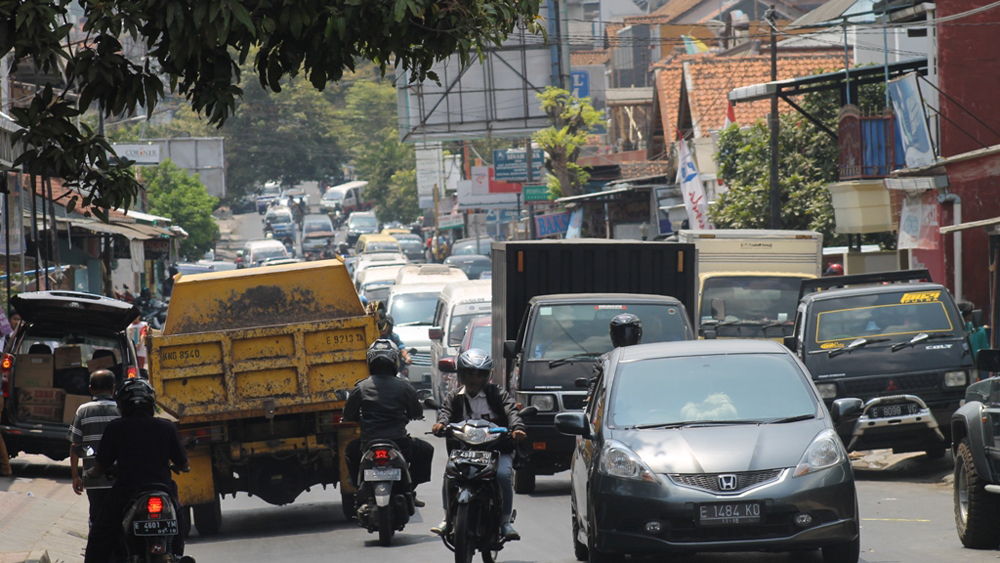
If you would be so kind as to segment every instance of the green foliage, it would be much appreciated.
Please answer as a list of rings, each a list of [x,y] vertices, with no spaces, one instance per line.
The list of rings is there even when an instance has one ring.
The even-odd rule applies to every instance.
[[[780,115],[779,156],[779,192],[782,228],[794,230],[815,230],[823,234],[826,246],[846,244],[846,236],[835,233],[835,221],[830,195],[825,186],[838,180],[838,149],[836,141],[797,112]],[[770,165],[769,130],[765,121],[761,120],[743,129],[734,124],[720,132],[716,160],[720,177],[729,188],[710,208],[711,219],[718,228],[757,229],[770,228]],[[801,101],[802,108],[835,131],[840,105],[839,92],[832,91],[806,94]],[[881,83],[860,87],[861,107],[874,114],[883,105],[884,87]],[[894,242],[891,234],[864,235],[863,241],[893,248]]]
[[[128,162],[112,163],[108,142],[77,121],[93,102],[108,116],[133,114],[141,107],[151,116],[167,90],[178,93],[212,125],[220,126],[237,111],[237,102],[243,94],[240,84],[241,66],[248,61],[261,86],[278,93],[300,74],[319,91],[365,61],[375,62],[384,76],[391,64],[408,72],[410,80],[437,79],[430,69],[435,62],[455,53],[464,64],[488,47],[500,44],[517,25],[527,25],[532,32],[545,32],[538,18],[539,0],[394,0],[390,1],[346,0],[331,2],[323,0],[126,0],[88,1],[64,0],[0,0],[0,57],[12,52],[14,68],[30,59],[40,71],[60,73],[62,83],[78,85],[78,99],[67,90],[42,89],[27,108],[11,111],[21,130],[14,136],[27,148],[14,164],[48,170],[85,194],[83,203],[105,208],[129,206],[136,196],[138,184],[130,174],[122,173]],[[123,56],[122,38],[128,36],[147,51],[147,59],[134,62]],[[87,42],[71,41],[70,8],[79,9]]]
[[[393,201],[392,179],[397,172],[415,170],[415,158],[413,146],[399,142],[398,133],[393,127],[382,131],[380,140],[360,146],[355,161],[355,170],[358,177],[369,182],[364,195],[374,202],[377,214],[382,221],[405,221],[408,216],[416,217],[419,213],[415,194],[412,203],[412,208],[406,210],[407,200]],[[416,190],[414,172],[414,195]]]
[[[188,260],[198,260],[212,247],[219,234],[219,229],[211,214],[217,198],[209,195],[197,175],[189,176],[169,160],[155,167],[146,167],[141,169],[142,178],[147,187],[150,213],[166,217],[185,230],[189,236],[180,242],[180,254]]]
[[[389,187],[389,196],[379,209],[379,217],[387,217],[405,224],[412,223],[419,215],[416,175],[415,169],[400,170],[391,177]]]
[[[583,169],[575,164],[581,146],[585,144],[590,131],[603,119],[603,112],[594,109],[589,98],[576,98],[566,90],[552,87],[548,87],[537,95],[541,109],[552,119],[553,125],[534,134],[533,138],[548,155],[545,165],[550,174],[548,180],[550,192],[554,197],[577,195],[589,179],[589,174]]]

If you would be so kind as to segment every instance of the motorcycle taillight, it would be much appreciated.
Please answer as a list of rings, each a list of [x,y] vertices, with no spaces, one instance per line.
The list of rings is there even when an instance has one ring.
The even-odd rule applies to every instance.
[[[3,354],[0,360],[0,393],[4,397],[8,397],[10,393],[10,387],[11,375],[14,363],[14,357],[10,354]]]
[[[152,515],[161,513],[163,509],[163,501],[162,497],[154,496],[148,498],[147,505],[147,512]]]
[[[376,465],[382,466],[388,464],[390,460],[389,450],[385,449],[377,449],[374,453],[374,461]]]

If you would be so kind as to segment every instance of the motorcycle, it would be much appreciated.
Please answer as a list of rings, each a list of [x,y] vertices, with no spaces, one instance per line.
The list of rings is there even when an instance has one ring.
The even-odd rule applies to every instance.
[[[503,536],[501,529],[502,492],[497,477],[500,446],[511,439],[512,430],[484,420],[467,420],[449,424],[444,432],[445,436],[454,439],[456,446],[450,453],[445,472],[448,494],[449,513],[452,523],[450,533],[442,536],[443,544],[455,553],[455,563],[471,563],[477,550],[481,552],[484,563],[495,563],[499,552],[507,541]],[[521,416],[531,416],[538,413],[534,406],[521,409]],[[436,403],[429,398],[424,403],[435,408]],[[512,520],[517,516],[515,510]]]
[[[401,531],[415,511],[411,482],[407,462],[393,441],[378,440],[369,444],[362,455],[359,471],[356,498],[357,507],[355,515],[356,521],[370,533],[378,532],[379,544],[383,546],[389,546],[396,530]]]

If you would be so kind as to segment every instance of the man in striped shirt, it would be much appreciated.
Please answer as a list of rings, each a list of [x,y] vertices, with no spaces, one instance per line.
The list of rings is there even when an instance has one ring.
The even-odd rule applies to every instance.
[[[114,373],[105,369],[98,369],[91,374],[89,388],[94,400],[80,406],[69,429],[68,438],[71,443],[70,454],[73,491],[79,496],[86,488],[90,507],[89,512],[91,525],[95,521],[102,501],[110,489],[113,482],[105,477],[84,482],[79,471],[79,460],[82,456],[85,472],[94,465],[98,445],[108,424],[120,416],[117,404],[113,397],[115,381]],[[88,446],[92,451],[88,452]]]

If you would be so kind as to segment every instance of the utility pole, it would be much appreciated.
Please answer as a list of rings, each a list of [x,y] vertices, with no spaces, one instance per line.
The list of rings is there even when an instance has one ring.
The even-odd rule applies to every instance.
[[[770,195],[769,199],[770,207],[770,229],[781,229],[778,165],[779,161],[779,128],[778,105],[778,96],[776,92],[772,97],[769,119],[770,139]],[[775,8],[772,4],[765,17],[770,27],[771,81],[775,82],[777,78],[777,55],[775,25]]]
[[[531,137],[528,137],[526,144],[526,155],[525,159],[526,165],[526,176],[527,180],[525,185],[532,185],[534,181],[533,166],[533,150]],[[533,205],[526,202],[529,211],[528,226],[528,240],[535,240],[536,236],[534,222],[534,209]]]

